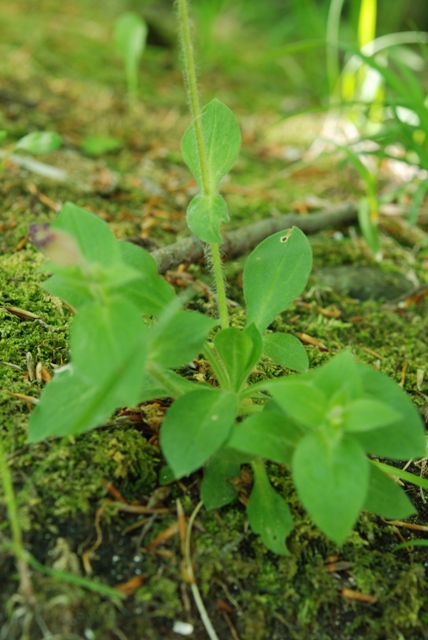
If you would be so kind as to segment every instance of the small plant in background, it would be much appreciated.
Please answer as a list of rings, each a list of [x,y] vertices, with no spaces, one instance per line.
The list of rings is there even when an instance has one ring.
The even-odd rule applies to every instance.
[[[128,97],[131,104],[136,104],[138,100],[138,76],[139,64],[145,48],[148,31],[147,25],[145,21],[139,14],[132,12],[126,12],[117,19],[114,32],[114,38],[117,49],[124,62],[126,77]]]
[[[77,311],[70,333],[70,363],[56,373],[31,415],[28,442],[35,442],[51,436],[76,436],[103,423],[117,408],[163,397],[174,398],[160,429],[160,444],[167,463],[161,475],[165,484],[203,468],[202,499],[207,509],[219,508],[234,500],[238,492],[229,479],[239,476],[242,463],[251,465],[254,483],[247,507],[250,525],[272,552],[285,555],[289,553],[285,540],[294,525],[287,502],[273,489],[268,478],[265,460],[288,466],[301,502],[319,528],[336,543],[343,544],[363,508],[385,517],[403,518],[415,511],[402,489],[387,475],[396,469],[370,460],[366,454],[401,459],[425,455],[425,434],[418,412],[403,390],[385,375],[358,363],[346,349],[316,371],[308,371],[308,359],[302,344],[292,335],[266,332],[273,320],[304,290],[313,263],[309,242],[298,228],[286,229],[264,240],[248,257],[243,273],[246,325],[242,330],[230,325],[219,249],[222,225],[229,217],[225,201],[218,193],[219,184],[238,156],[240,144],[239,127],[231,111],[216,99],[200,110],[186,0],[178,0],[179,15],[192,122],[182,141],[183,155],[201,190],[189,204],[187,218],[190,229],[209,246],[217,293],[219,320],[184,308],[192,293],[178,295],[158,273],[153,257],[138,246],[117,240],[104,220],[68,202],[52,225],[32,228],[32,241],[51,259],[46,268],[53,274],[43,285],[48,292],[63,299]],[[280,365],[300,373],[251,384],[251,373],[265,353]],[[216,379],[215,383],[189,381],[177,372],[202,352]],[[423,482],[407,473],[415,485]]]
[[[62,138],[57,132],[44,131],[42,132],[33,132],[22,137],[17,142],[10,145],[3,155],[0,164],[0,175],[2,174],[5,168],[7,161],[11,159],[12,154],[16,151],[24,151],[36,155],[52,152],[60,147],[62,143]],[[7,131],[1,129],[0,134],[0,141],[5,139],[7,136]]]
[[[91,135],[85,137],[82,142],[81,147],[83,152],[90,156],[98,157],[108,153],[113,153],[119,150],[123,147],[123,141],[113,136],[107,136]]]
[[[331,0],[327,29],[327,62],[331,99],[331,104],[340,103],[340,109],[333,108],[327,118],[324,135],[336,143],[335,130],[338,124],[345,124],[347,143],[336,145],[344,151],[358,173],[366,188],[366,194],[359,202],[359,221],[361,230],[375,257],[381,260],[382,254],[378,227],[380,200],[378,188],[378,176],[381,163],[384,158],[398,159],[426,171],[428,167],[427,143],[428,111],[426,104],[426,96],[415,73],[426,66],[426,56],[418,54],[408,46],[417,44],[423,47],[428,41],[428,33],[412,32],[393,33],[376,38],[377,0],[362,0],[359,11],[357,40],[359,48],[343,47],[339,41],[339,31],[343,0]],[[422,175],[409,214],[409,222],[415,223],[420,205],[428,189],[427,175]],[[341,71],[339,67],[339,55],[342,48],[351,55]]]

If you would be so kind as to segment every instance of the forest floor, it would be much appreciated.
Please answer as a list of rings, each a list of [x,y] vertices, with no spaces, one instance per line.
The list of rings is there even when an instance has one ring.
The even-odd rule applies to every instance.
[[[180,154],[180,139],[189,122],[177,53],[172,46],[149,46],[141,66],[141,104],[128,108],[121,65],[111,48],[111,26],[119,7],[111,3],[102,11],[84,3],[46,1],[34,12],[21,0],[3,7],[0,17],[6,35],[1,43],[0,104],[8,142],[34,130],[57,130],[65,142],[60,149],[37,160],[64,173],[59,180],[8,161],[0,188],[0,426],[15,489],[26,548],[42,566],[32,570],[33,600],[22,597],[13,556],[5,551],[9,533],[4,506],[0,506],[0,640],[171,640],[181,636],[177,622],[191,623],[195,640],[208,638],[183,572],[176,503],[179,498],[188,517],[199,501],[200,474],[160,489],[158,476],[162,463],[157,434],[166,407],[161,400],[120,412],[106,425],[78,437],[26,445],[26,432],[32,397],[38,397],[46,382],[28,377],[27,353],[49,373],[68,360],[68,328],[72,315],[67,307],[41,289],[43,258],[28,240],[29,224],[51,222],[66,200],[89,209],[107,221],[119,239],[142,239],[152,247],[162,247],[188,235],[184,212],[195,186]],[[199,511],[192,533],[192,551],[197,583],[213,626],[221,640],[420,640],[428,637],[427,553],[423,546],[394,551],[398,542],[427,535],[423,532],[400,528],[365,512],[346,544],[337,549],[312,523],[299,504],[286,470],[270,465],[270,482],[289,500],[296,526],[288,541],[290,557],[275,557],[249,528],[241,501],[215,512]],[[381,215],[382,261],[376,262],[355,223],[310,235],[315,267],[307,290],[270,328],[303,335],[312,368],[346,346],[351,348],[356,358],[386,373],[402,385],[427,420],[428,364],[428,258],[426,212],[422,210],[418,226],[409,227],[403,215]],[[231,212],[231,229],[243,229],[253,221],[291,211],[307,216],[346,201],[357,203],[362,187],[353,169],[327,154],[310,163],[300,162],[322,128],[323,116],[311,113],[286,120],[285,91],[281,76],[263,76],[236,68],[224,76],[218,69],[205,74],[200,85],[204,103],[217,96],[233,109],[243,132],[242,154],[222,188]],[[212,313],[211,277],[203,265],[184,262],[164,276],[179,289],[199,281],[198,305]],[[224,264],[237,324],[241,313],[243,257]],[[116,137],[118,149],[98,155],[88,153],[88,136]],[[409,485],[406,490],[419,509],[413,523],[427,525],[428,509],[425,496]],[[384,193],[397,187],[397,179],[385,164],[380,187]],[[277,374],[280,369],[266,359],[258,376]],[[423,475],[426,461],[413,461],[407,469]],[[103,594],[99,584],[119,588],[117,597]],[[241,479],[244,498],[252,481],[249,472]],[[127,508],[151,504],[152,513],[137,513]],[[193,376],[204,374],[204,362],[195,360]],[[394,211],[405,211],[409,203],[403,196]]]

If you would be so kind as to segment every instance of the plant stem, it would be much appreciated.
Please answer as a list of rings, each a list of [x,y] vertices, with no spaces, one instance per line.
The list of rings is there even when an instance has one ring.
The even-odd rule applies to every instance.
[[[158,382],[169,391],[174,398],[178,397],[183,395],[183,390],[179,385],[175,384],[161,368],[153,362],[149,362],[147,366],[147,370],[150,375]]]
[[[178,0],[178,8],[180,23],[181,46],[183,54],[185,83],[194,127],[200,165],[202,182],[201,188],[204,195],[214,195],[210,182],[201,115],[201,111],[199,99],[192,41],[188,11],[187,0]],[[226,294],[219,248],[218,243],[210,243],[210,248],[212,263],[212,269],[215,281],[218,309],[222,328],[227,328],[229,323]]]
[[[28,600],[33,596],[33,592],[29,573],[27,555],[24,547],[21,528],[19,522],[17,505],[12,483],[11,474],[9,469],[3,444],[2,438],[0,435],[0,479],[3,487],[4,495],[12,538],[12,549],[15,556],[18,572],[20,579],[20,591]]]
[[[179,10],[181,43],[184,61],[184,74],[187,94],[189,102],[193,124],[195,128],[196,139],[201,170],[203,191],[206,195],[210,195],[211,191],[209,178],[208,165],[205,149],[201,117],[201,111],[197,83],[192,40],[190,29],[190,23],[188,13],[187,0],[179,0],[178,4]]]
[[[212,263],[212,267],[215,280],[216,288],[217,302],[221,325],[222,330],[229,326],[229,321],[227,303],[226,293],[219,247],[219,243],[213,243],[210,245],[211,251]]]

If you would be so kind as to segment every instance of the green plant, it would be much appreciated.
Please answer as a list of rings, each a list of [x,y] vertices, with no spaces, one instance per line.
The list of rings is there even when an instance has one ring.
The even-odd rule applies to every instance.
[[[128,95],[131,104],[135,104],[138,99],[138,67],[145,48],[148,30],[147,24],[141,16],[134,12],[127,12],[120,15],[115,24],[114,37],[117,49],[124,62],[125,67]]]
[[[22,137],[15,143],[9,146],[9,147],[4,154],[0,163],[0,175],[2,174],[9,158],[16,151],[25,151],[35,155],[40,154],[48,153],[55,150],[61,146],[62,142],[62,138],[58,133],[49,131],[44,131],[40,132],[33,132]],[[0,141],[7,137],[7,131],[1,129],[0,134]]]
[[[332,117],[345,120],[354,127],[354,140],[346,147],[339,145],[356,169],[366,188],[366,195],[361,198],[359,206],[359,220],[362,233],[373,252],[379,259],[382,254],[378,227],[381,199],[378,192],[378,175],[381,162],[385,157],[391,157],[391,149],[399,145],[397,159],[417,165],[426,171],[428,167],[427,143],[428,111],[426,105],[426,96],[414,71],[424,67],[423,57],[409,49],[409,45],[418,44],[422,47],[428,40],[428,34],[417,32],[392,33],[376,38],[377,0],[362,0],[359,10],[358,23],[358,50],[350,46],[341,47],[339,43],[339,25],[344,0],[331,0],[327,31],[327,62],[331,102],[341,101],[341,110]],[[409,217],[411,223],[415,223],[420,204],[428,189],[428,181],[425,176],[418,186]],[[339,54],[341,48],[352,54],[339,75]],[[367,162],[367,155],[372,155],[371,162]]]
[[[239,128],[230,110],[216,99],[199,111],[186,1],[179,1],[187,80],[193,121],[183,138],[183,155],[202,192],[188,205],[187,220],[192,231],[211,246],[220,320],[184,308],[192,293],[177,296],[171,286],[158,275],[154,258],[140,247],[116,239],[104,220],[68,202],[52,225],[32,227],[32,240],[51,260],[45,268],[53,274],[42,286],[50,293],[63,299],[77,311],[70,333],[70,363],[57,372],[44,391],[31,416],[27,441],[35,442],[50,436],[75,436],[104,422],[117,408],[167,396],[174,400],[160,428],[160,444],[167,463],[160,477],[166,483],[204,468],[201,497],[207,509],[219,508],[235,499],[238,490],[229,480],[239,475],[242,463],[251,465],[255,481],[246,510],[251,525],[269,549],[279,554],[289,554],[285,541],[294,526],[287,502],[271,487],[264,460],[289,467],[300,499],[315,523],[335,542],[343,544],[363,508],[386,517],[406,517],[415,511],[405,494],[384,471],[393,473],[395,468],[368,460],[367,453],[397,459],[425,455],[424,430],[417,410],[401,388],[384,375],[356,362],[347,349],[315,371],[308,371],[308,358],[302,345],[293,335],[265,333],[271,323],[304,289],[312,266],[311,247],[299,228],[287,229],[264,240],[248,257],[243,276],[247,323],[243,329],[230,326],[219,252],[222,223],[229,218],[225,202],[217,192],[221,180],[232,165],[240,148]],[[250,375],[265,352],[278,364],[301,373],[252,383]],[[202,352],[210,365],[217,382],[192,382],[176,373]]]
[[[3,435],[0,433],[0,481],[3,489],[5,502],[12,538],[10,542],[7,546],[15,557],[15,561],[19,576],[21,593],[26,599],[30,600],[33,596],[33,592],[29,569],[29,558],[24,546],[21,526],[19,520],[17,500],[14,492],[11,474],[9,468],[5,450],[3,444]]]

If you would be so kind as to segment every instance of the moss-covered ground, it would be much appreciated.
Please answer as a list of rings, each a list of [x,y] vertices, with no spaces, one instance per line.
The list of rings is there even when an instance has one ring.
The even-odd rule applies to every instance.
[[[195,640],[207,637],[182,570],[182,554],[177,525],[177,498],[189,517],[199,500],[199,474],[159,491],[158,473],[163,463],[156,436],[165,410],[162,401],[120,412],[107,424],[75,439],[52,440],[31,446],[25,444],[29,413],[47,378],[29,380],[27,353],[49,373],[68,360],[69,308],[40,289],[42,257],[28,241],[29,224],[51,221],[67,199],[99,214],[121,238],[146,238],[161,247],[187,234],[184,211],[194,186],[180,156],[180,138],[189,122],[175,42],[148,47],[141,66],[141,104],[128,108],[122,69],[111,44],[112,25],[124,4],[114,0],[106,3],[46,0],[37,4],[16,0],[1,7],[0,17],[3,27],[0,102],[7,143],[33,130],[54,129],[63,134],[64,147],[37,160],[67,172],[64,180],[54,180],[9,162],[0,180],[0,428],[13,481],[26,548],[46,570],[31,568],[34,599],[27,600],[19,591],[18,573],[8,543],[10,536],[3,491],[0,486],[0,640],[165,640],[180,637],[172,628],[176,620],[193,624]],[[398,528],[364,512],[346,544],[339,550],[316,529],[300,506],[285,468],[269,467],[271,482],[289,501],[297,525],[289,539],[290,557],[273,556],[250,530],[240,501],[217,512],[199,511],[192,535],[192,551],[197,583],[214,628],[221,640],[420,640],[428,637],[427,550],[423,547],[394,552],[398,542],[427,534]],[[382,222],[383,262],[376,264],[357,227],[323,231],[311,239],[316,267],[306,292],[270,329],[307,334],[322,346],[306,345],[312,368],[348,345],[358,360],[379,368],[404,386],[426,420],[428,388],[427,299],[403,294],[401,304],[381,296],[361,302],[316,276],[319,269],[342,265],[379,268],[387,280],[395,272],[428,287],[426,230],[422,224],[411,230],[402,218]],[[203,101],[216,96],[232,106],[243,129],[243,151],[224,187],[235,229],[268,215],[304,208],[313,196],[332,204],[358,197],[362,189],[356,175],[327,158],[292,174],[286,154],[306,151],[321,127],[319,115],[307,115],[288,121],[281,116],[287,86],[278,69],[238,65],[232,51],[226,66],[201,68]],[[120,150],[96,157],[83,153],[83,140],[89,135],[114,136],[120,140]],[[242,303],[242,258],[226,265],[230,299]],[[417,524],[427,524],[428,511],[424,495],[409,486],[407,490],[418,508]],[[126,590],[127,598],[105,596],[95,585],[101,584]],[[189,275],[211,284],[202,264],[186,266]],[[259,375],[276,374],[280,371],[266,360]],[[415,461],[409,469],[424,474],[424,461]],[[241,480],[244,495],[252,479],[247,471]],[[213,304],[201,294],[198,304],[206,308]],[[72,576],[94,581],[90,588]],[[243,311],[234,309],[237,325]],[[153,512],[137,508],[150,504]]]

